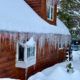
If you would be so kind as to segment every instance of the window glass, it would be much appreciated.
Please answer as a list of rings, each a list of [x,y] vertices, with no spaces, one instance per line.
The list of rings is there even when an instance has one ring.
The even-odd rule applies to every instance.
[[[23,47],[19,44],[18,43],[19,47],[18,50],[19,48],[18,52],[19,50],[18,55],[19,53],[18,60],[20,61],[24,61],[24,47]]]
[[[53,20],[53,7],[51,7],[51,20]]]
[[[61,48],[61,43],[59,43],[59,48]]]
[[[47,17],[49,20],[53,20],[53,9],[54,5],[53,4],[53,0],[46,0],[47,12]]]
[[[27,48],[27,58],[29,58],[35,56],[35,47],[29,47],[31,48]]]
[[[31,57],[30,56],[30,48],[27,48],[27,58]]]
[[[35,56],[35,47],[33,47],[33,56]]]
[[[25,68],[29,67],[35,64],[36,64],[36,45],[34,41],[32,40],[34,44],[30,45],[29,46],[29,42],[26,42],[26,45],[24,41],[19,41],[17,44],[17,48],[16,61],[16,67]],[[30,40],[30,42],[31,42],[31,41]]]

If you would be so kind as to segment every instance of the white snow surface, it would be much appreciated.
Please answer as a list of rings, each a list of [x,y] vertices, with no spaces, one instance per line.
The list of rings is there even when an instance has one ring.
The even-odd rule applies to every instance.
[[[32,36],[29,41],[26,42],[26,45],[29,46],[35,46],[36,43],[35,42]]]
[[[68,62],[70,61],[64,61],[66,62],[59,63],[53,66],[43,70],[43,71],[37,73],[30,77],[29,78],[28,80],[80,80],[80,51],[73,51],[73,55],[72,53],[73,57],[73,61]],[[73,73],[69,73],[67,72],[67,68],[66,67],[68,63],[72,63],[72,65],[74,72]]]
[[[22,0],[0,0],[0,32],[1,30],[5,31],[9,31],[20,32],[25,32],[40,33],[48,33],[61,34],[70,35],[69,31],[63,23],[57,18],[57,25],[55,26],[48,23],[38,16],[28,4],[24,2],[26,1]]]

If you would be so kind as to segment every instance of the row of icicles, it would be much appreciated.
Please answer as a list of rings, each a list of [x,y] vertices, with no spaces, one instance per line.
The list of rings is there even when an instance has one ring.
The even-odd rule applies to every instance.
[[[60,44],[64,43],[63,44],[67,45],[70,40],[69,36],[65,35],[64,37],[64,35],[60,37],[54,34],[44,34],[38,35],[40,34],[35,34],[21,33],[12,33],[8,32],[10,33],[3,32],[5,33],[0,33],[0,44],[1,42],[1,38],[6,44],[6,39],[9,39],[10,44],[12,41],[12,40],[16,42],[16,41],[20,40],[20,41],[25,39],[27,41],[29,39],[31,38],[29,37],[33,37],[36,42],[37,42],[38,39],[39,41],[39,47],[42,48],[43,48],[43,47],[45,43],[45,39],[51,47],[51,45],[55,45],[56,48],[56,44],[60,42],[63,42]]]

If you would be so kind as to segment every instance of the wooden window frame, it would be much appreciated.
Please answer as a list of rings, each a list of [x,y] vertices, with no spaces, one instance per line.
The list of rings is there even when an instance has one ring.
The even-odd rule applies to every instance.
[[[41,17],[46,21],[51,24],[56,25],[57,15],[57,4],[53,5],[54,10],[53,13],[53,21],[47,19],[47,6],[46,2],[47,4],[46,0],[41,0],[41,5],[42,3],[41,8]]]

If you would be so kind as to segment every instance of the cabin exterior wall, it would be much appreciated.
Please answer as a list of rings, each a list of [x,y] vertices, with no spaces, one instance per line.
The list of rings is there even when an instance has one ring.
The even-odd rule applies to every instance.
[[[5,38],[1,37],[0,42],[0,78],[8,77],[11,78],[15,78],[23,80],[25,80],[25,69],[18,68],[17,69],[15,65],[16,63],[16,43],[19,38],[18,36],[16,40],[13,39],[13,37],[11,41],[10,38]],[[37,46],[36,53],[37,58],[36,60],[36,64],[28,68],[28,73],[27,77],[31,76],[33,74],[46,68],[53,65],[54,64],[65,60],[66,53],[65,52],[65,46],[64,48],[59,50],[58,47],[58,43],[57,43],[55,48],[55,45],[49,45],[48,41],[47,41],[45,37],[45,42],[42,48],[40,48],[39,43],[40,36],[42,36],[42,34],[35,34],[35,39],[37,44],[35,45]],[[33,37],[33,34],[31,34],[27,33],[25,38],[29,39],[32,35]],[[60,35],[55,35],[59,38],[61,38]]]
[[[46,11],[47,13],[46,8],[46,0],[23,0],[28,3],[35,12],[42,18],[46,21],[51,24],[56,25],[57,13],[57,4],[54,5],[54,11],[53,16],[54,14],[54,20],[52,21],[47,19],[47,15]]]

